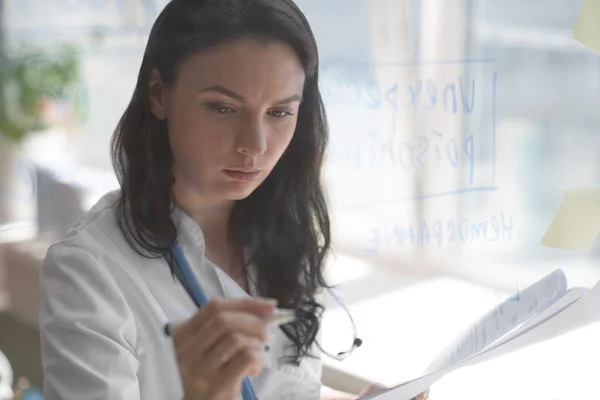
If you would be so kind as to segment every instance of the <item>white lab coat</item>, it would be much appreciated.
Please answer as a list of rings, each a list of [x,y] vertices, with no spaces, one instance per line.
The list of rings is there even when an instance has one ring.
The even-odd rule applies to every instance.
[[[119,192],[111,192],[103,197],[63,240],[49,248],[41,274],[41,304],[39,317],[44,375],[45,400],[152,400],[183,399],[183,393],[172,341],[164,335],[163,327],[167,322],[187,319],[196,312],[197,308],[179,282],[174,280],[164,259],[146,259],[135,253],[125,240],[117,224],[114,204]],[[321,359],[304,359],[298,367],[283,363],[281,357],[286,353],[288,340],[279,328],[272,328],[270,341],[264,351],[264,370],[252,380],[258,399],[306,400],[320,398]],[[218,298],[242,298],[250,296],[222,271],[204,257],[204,239],[199,226],[179,209],[172,216],[178,228],[178,239],[187,259],[209,299]]]

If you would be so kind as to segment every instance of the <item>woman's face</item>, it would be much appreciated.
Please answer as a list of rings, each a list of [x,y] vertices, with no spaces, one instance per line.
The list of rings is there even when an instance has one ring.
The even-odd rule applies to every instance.
[[[166,118],[170,143],[174,159],[175,191],[206,205],[214,205],[247,197],[263,182],[274,167],[291,141],[295,130],[305,75],[299,60],[291,47],[280,42],[262,42],[252,39],[245,39],[234,42],[223,44],[189,58],[179,67],[175,83],[169,87],[163,86],[157,73],[153,72],[150,85],[152,112],[159,118]]]

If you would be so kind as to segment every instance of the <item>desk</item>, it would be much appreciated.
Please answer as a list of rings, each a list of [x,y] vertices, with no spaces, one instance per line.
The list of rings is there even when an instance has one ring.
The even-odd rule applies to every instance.
[[[0,311],[8,307],[9,296],[6,288],[7,272],[7,265],[3,251],[3,247],[10,244],[32,240],[37,236],[38,232],[36,223],[24,222],[22,223],[0,224]]]
[[[50,242],[39,238],[32,240],[37,234],[37,228],[30,225],[24,225],[19,229],[7,230],[0,241],[0,310],[7,310],[16,315],[25,322],[33,326],[37,326],[37,317],[39,305],[39,272],[48,247]]]
[[[37,328],[25,323],[11,313],[4,312],[0,312],[0,348],[9,360],[13,371],[15,382],[19,377],[26,376],[32,385],[38,387],[42,387],[43,383],[43,373],[41,360],[39,332]]]

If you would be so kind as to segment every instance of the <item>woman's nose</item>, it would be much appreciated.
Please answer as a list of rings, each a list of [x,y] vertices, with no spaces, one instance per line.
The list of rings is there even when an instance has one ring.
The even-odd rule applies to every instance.
[[[257,156],[264,154],[267,149],[267,133],[266,129],[260,121],[248,124],[239,134],[237,142],[237,151],[244,155]]]

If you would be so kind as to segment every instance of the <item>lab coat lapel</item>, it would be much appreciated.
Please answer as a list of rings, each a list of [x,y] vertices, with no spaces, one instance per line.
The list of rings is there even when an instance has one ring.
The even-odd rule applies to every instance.
[[[151,263],[143,265],[140,269],[140,273],[146,287],[156,301],[158,306],[162,309],[166,317],[164,322],[177,321],[183,320],[188,318],[198,309],[178,280],[171,275],[170,269],[164,259],[156,259]]]
[[[168,321],[175,321],[189,318],[197,311],[197,307],[177,278],[172,275],[169,267],[164,257],[146,262],[138,268],[146,286],[166,315]],[[178,241],[185,256],[195,276],[209,300],[224,297],[223,289],[211,265],[205,264],[204,253],[204,238],[200,229],[197,224],[177,208],[172,215],[173,220],[177,227],[178,233]]]

